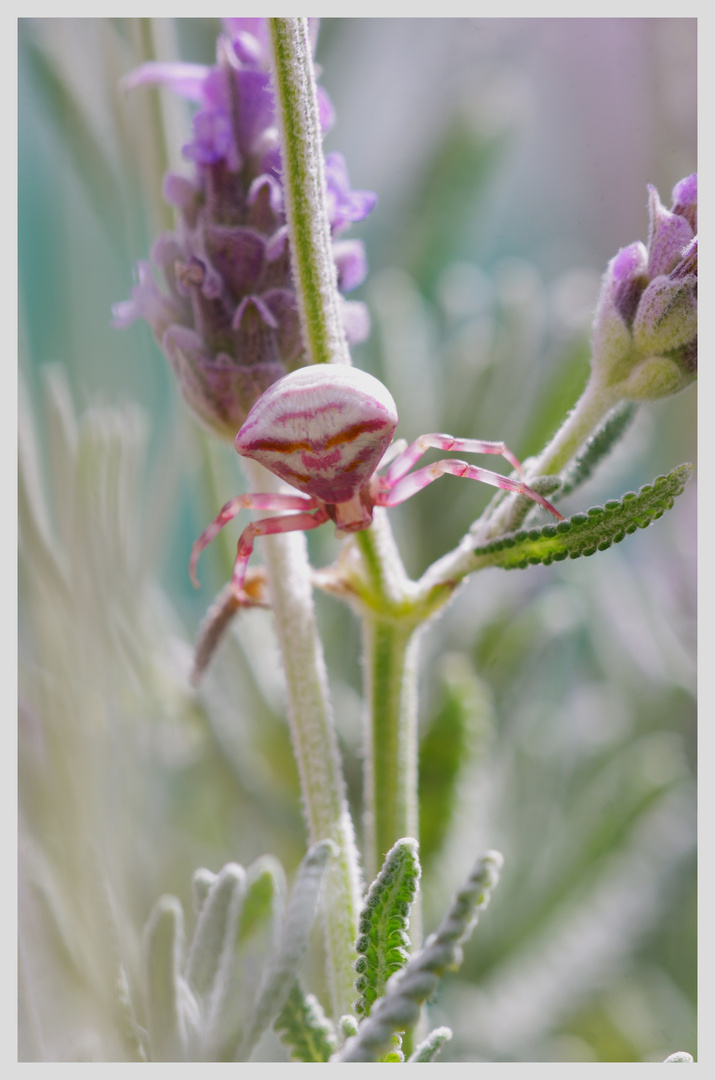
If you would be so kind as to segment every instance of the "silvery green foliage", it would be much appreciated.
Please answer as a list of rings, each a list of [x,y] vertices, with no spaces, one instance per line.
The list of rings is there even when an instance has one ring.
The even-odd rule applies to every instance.
[[[503,859],[500,853],[491,850],[479,859],[464,886],[458,891],[437,931],[427,938],[423,947],[406,965],[392,976],[386,986],[385,994],[373,1004],[370,1014],[359,1024],[357,1034],[346,1041],[336,1061],[377,1061],[388,1049],[394,1034],[412,1028],[418,1019],[421,1004],[431,998],[445,972],[458,968],[462,961],[462,945],[468,940],[498,881]]]
[[[201,869],[193,879],[198,918],[190,946],[186,947],[183,910],[174,896],[164,896],[156,903],[145,929],[144,948],[147,1012],[152,1060],[189,1061],[247,1060],[259,1038],[281,1012],[296,982],[297,973],[307,947],[323,876],[334,845],[328,841],[315,845],[302,861],[285,914],[281,919],[283,886],[281,866],[271,859],[260,859],[247,870],[236,864],[226,864],[217,876]]]
[[[417,1047],[407,1060],[408,1063],[420,1063],[433,1061],[444,1044],[452,1038],[452,1031],[447,1027],[442,1026],[434,1029]]]
[[[694,1059],[688,1052],[682,1051],[675,1052],[665,1059],[665,1063],[671,1063],[676,1062],[680,1063],[684,1062],[689,1063],[693,1063]]]

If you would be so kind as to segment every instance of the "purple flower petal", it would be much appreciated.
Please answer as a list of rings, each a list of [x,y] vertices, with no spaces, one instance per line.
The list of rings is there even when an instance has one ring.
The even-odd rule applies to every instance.
[[[693,231],[686,218],[667,210],[661,203],[657,190],[649,184],[649,202],[650,224],[648,247],[649,253],[648,273],[651,279],[670,272],[678,261],[682,250],[693,237]]]
[[[212,70],[209,66],[189,63],[148,61],[124,77],[121,82],[122,89],[129,90],[141,85],[158,84],[165,85],[189,100],[199,102],[203,101],[205,81]]]
[[[289,368],[293,367],[305,351],[300,326],[300,322],[295,293],[291,290],[283,288],[276,288],[262,294],[262,299],[276,320],[276,341],[278,353],[283,359]]]
[[[368,337],[370,329],[370,316],[367,306],[359,301],[341,301],[341,316],[348,343],[357,344],[363,341]]]
[[[317,97],[320,127],[323,134],[327,133],[333,126],[335,122],[335,112],[334,107],[327,93],[321,85],[317,85]]]
[[[672,212],[686,218],[696,234],[697,230],[697,173],[693,173],[676,184],[672,193]]]
[[[642,242],[636,242],[620,250],[612,261],[611,268],[613,283],[611,300],[613,307],[625,324],[630,327],[634,319],[640,298],[647,284],[648,253]]]
[[[364,280],[367,274],[367,261],[363,243],[358,240],[343,240],[333,243],[333,254],[338,273],[338,284],[341,291],[348,292],[360,285]]]
[[[265,326],[273,330],[277,329],[277,320],[268,306],[260,296],[251,295],[244,298],[237,308],[232,321],[232,325],[235,330],[248,331],[253,335],[256,317],[256,313]],[[245,362],[251,363],[251,359],[245,357],[245,353],[241,352]],[[260,359],[259,353],[256,360]]]
[[[377,201],[377,194],[364,190],[350,191],[347,167],[343,155],[337,151],[327,155],[325,162],[325,169],[329,220],[335,232],[339,232],[350,223],[361,221],[370,213]]]

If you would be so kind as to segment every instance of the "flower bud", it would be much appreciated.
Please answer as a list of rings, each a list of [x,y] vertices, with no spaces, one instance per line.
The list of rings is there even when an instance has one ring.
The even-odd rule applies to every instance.
[[[649,186],[649,233],[647,247],[638,241],[623,249],[611,260],[603,280],[594,320],[592,339],[592,364],[594,377],[603,385],[632,400],[649,400],[668,395],[685,387],[695,378],[697,367],[697,235],[697,178],[695,174],[678,182],[673,191],[673,206],[670,211],[663,207],[655,187]]]

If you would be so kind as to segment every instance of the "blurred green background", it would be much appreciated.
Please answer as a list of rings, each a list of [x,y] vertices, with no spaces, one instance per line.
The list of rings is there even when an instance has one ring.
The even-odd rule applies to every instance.
[[[149,56],[212,63],[219,20],[19,20],[20,633],[20,1058],[26,1060],[122,1060],[128,1052],[114,1004],[117,954],[133,982],[138,980],[141,929],[157,896],[173,891],[189,913],[191,873],[274,851],[291,875],[305,844],[270,614],[256,611],[240,619],[198,692],[188,685],[192,642],[202,615],[229,573],[232,537],[206,559],[199,594],[188,583],[190,544],[221,504],[244,484],[235,454],[210,442],[183,410],[166,362],[143,324],[122,332],[110,328],[110,306],[129,295],[133,265],[172,222],[160,194],[166,155],[156,131],[167,125],[174,168],[189,114],[163,90],[118,91],[119,78]],[[669,515],[594,559],[474,577],[424,638],[422,657],[422,845],[425,930],[431,929],[480,850],[496,846],[506,858],[502,881],[456,975],[447,979],[430,1017],[455,1029],[441,1061],[658,1061],[679,1048],[696,1054],[695,687],[695,479]],[[522,458],[538,451],[576,399],[588,375],[588,324],[605,264],[618,248],[647,235],[646,183],[655,183],[666,206],[675,181],[696,170],[696,21],[692,19],[323,19],[316,57],[338,118],[324,145],[346,154],[352,185],[379,193],[373,215],[349,233],[366,243],[371,275],[356,295],[371,308],[372,332],[353,359],[386,381],[399,407],[401,437],[437,430],[506,442]],[[696,394],[692,392],[642,408],[613,457],[565,506],[571,513],[635,488],[696,454]],[[407,569],[415,575],[456,543],[493,491],[447,477],[390,514]],[[318,603],[350,796],[360,831],[361,768],[359,628],[346,608],[320,594]],[[333,558],[338,544],[326,527],[308,538],[317,566]],[[308,982],[321,995],[320,959],[309,961]],[[284,1051],[269,1039],[258,1054],[279,1061]]]

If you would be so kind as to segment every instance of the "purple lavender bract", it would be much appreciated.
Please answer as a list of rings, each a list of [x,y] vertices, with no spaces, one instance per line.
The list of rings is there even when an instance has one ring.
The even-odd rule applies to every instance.
[[[140,318],[148,322],[176,374],[183,397],[204,423],[220,437],[232,441],[254,402],[277,379],[306,362],[291,271],[280,172],[280,154],[269,71],[267,26],[264,18],[223,19],[224,30],[217,42],[217,65],[147,63],[125,79],[126,88],[161,82],[197,104],[191,140],[183,147],[184,157],[195,164],[195,178],[166,174],[163,197],[177,209],[177,230],[156,240],[150,261],[139,262],[131,299],[113,306],[113,324],[122,329]],[[345,161],[339,152],[326,156],[327,197],[339,287],[346,292],[363,282],[367,268],[362,242],[336,240],[350,224],[364,219],[377,202],[374,193],[350,190]],[[370,326],[366,307],[360,302],[343,301],[344,325],[349,343],[364,340]],[[333,122],[333,108],[325,92],[318,86],[319,117],[324,132]],[[153,266],[163,273],[163,289],[155,281]],[[310,27],[314,42],[316,23]]]

